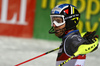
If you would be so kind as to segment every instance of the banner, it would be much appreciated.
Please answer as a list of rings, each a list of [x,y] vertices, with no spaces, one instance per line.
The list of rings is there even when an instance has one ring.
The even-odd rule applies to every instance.
[[[36,38],[46,39],[53,40],[60,40],[55,36],[48,33],[48,32],[51,27],[50,15],[51,9],[55,7],[56,5],[66,3],[71,4],[77,7],[77,8],[81,14],[79,25],[78,29],[79,29],[82,34],[82,32],[91,31],[96,31],[100,38],[100,0],[37,0],[36,11],[35,21],[34,36]]]
[[[21,37],[32,38],[33,34],[34,18],[35,6],[35,2],[36,4],[35,0],[0,0],[0,35],[13,36],[17,37]]]
[[[80,13],[81,14],[80,19],[79,25],[78,28],[81,33],[83,32],[90,31],[96,31],[100,38],[100,0],[0,0],[0,35],[9,36],[21,37],[28,38],[32,38],[32,37],[34,38],[54,40],[58,40],[60,39],[53,34],[49,34],[48,31],[50,30],[51,26],[50,15],[51,9],[55,7],[57,5],[65,3],[74,5],[75,6],[76,6]]]

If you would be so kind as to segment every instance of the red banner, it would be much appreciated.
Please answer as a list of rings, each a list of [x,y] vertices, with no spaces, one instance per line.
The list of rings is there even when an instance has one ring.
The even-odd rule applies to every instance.
[[[0,35],[11,36],[21,37],[28,38],[32,38],[33,32],[34,21],[35,7],[36,3],[35,5],[36,1],[34,0],[0,0]]]

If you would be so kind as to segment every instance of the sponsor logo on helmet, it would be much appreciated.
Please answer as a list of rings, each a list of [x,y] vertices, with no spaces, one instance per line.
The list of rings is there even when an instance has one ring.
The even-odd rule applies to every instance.
[[[65,18],[65,20],[74,18],[75,17],[79,17],[79,14],[76,14],[69,16]]]
[[[69,9],[67,9],[63,11],[66,12],[68,15],[69,13]]]

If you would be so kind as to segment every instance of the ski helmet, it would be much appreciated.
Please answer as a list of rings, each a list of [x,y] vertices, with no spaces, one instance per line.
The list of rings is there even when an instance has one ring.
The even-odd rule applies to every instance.
[[[70,30],[76,28],[76,26],[78,23],[79,22],[80,14],[76,8],[76,7],[70,4],[60,4],[62,5],[58,5],[51,10],[51,16],[50,14],[51,20],[51,26],[53,26],[53,23],[57,26],[60,26],[64,24],[67,26],[65,26],[66,30]],[[63,21],[62,23],[56,22],[58,21],[53,21],[53,17],[61,17]],[[53,28],[53,27],[49,30],[49,32],[50,34],[55,33],[56,33]]]

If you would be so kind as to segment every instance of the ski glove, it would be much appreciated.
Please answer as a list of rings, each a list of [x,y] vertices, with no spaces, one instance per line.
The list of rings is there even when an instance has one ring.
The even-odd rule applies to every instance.
[[[88,32],[82,37],[88,41],[87,43],[93,43],[97,40],[94,38],[99,38],[98,35],[95,35],[96,31],[92,31],[94,32]],[[95,46],[95,49],[92,51],[91,52],[95,51],[98,47],[98,44],[96,48]]]
[[[95,35],[96,31],[92,31],[94,32],[90,32],[84,33],[86,34],[82,37],[88,41],[87,43],[91,44],[89,43],[93,43],[97,40],[94,38],[98,38],[98,35]]]
[[[98,39],[98,35],[95,35],[96,32],[95,31],[93,32],[88,32],[84,34],[86,35],[83,35],[83,38],[87,40],[89,42],[85,44],[81,44],[78,48],[76,52],[75,51],[74,56],[86,54],[92,52],[98,48],[99,43]]]

